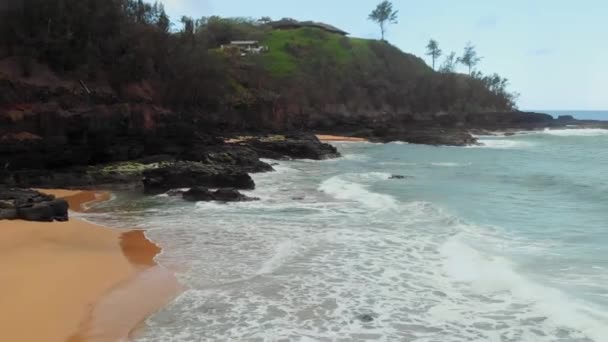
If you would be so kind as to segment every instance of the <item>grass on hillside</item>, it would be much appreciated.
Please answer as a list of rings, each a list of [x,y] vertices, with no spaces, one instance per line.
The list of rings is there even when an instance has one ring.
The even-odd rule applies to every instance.
[[[303,64],[320,57],[331,58],[336,64],[346,64],[352,61],[355,57],[362,58],[366,60],[373,54],[369,47],[369,40],[357,38],[351,38],[323,31],[324,30],[313,28],[299,28],[301,29],[283,30],[273,30],[263,39],[261,43],[269,47],[269,51],[264,54],[263,59],[264,63],[269,71],[276,76],[289,76],[299,72]]]

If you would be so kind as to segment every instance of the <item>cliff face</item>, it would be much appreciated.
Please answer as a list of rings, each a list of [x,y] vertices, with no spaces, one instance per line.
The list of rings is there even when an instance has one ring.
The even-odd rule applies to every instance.
[[[444,143],[449,140],[437,140],[437,136],[444,134],[436,129],[465,130],[477,128],[490,129],[516,128],[529,129],[551,125],[555,122],[549,115],[517,112],[416,114],[379,111],[373,109],[352,111],[345,105],[326,105],[323,112],[316,112],[311,108],[303,109],[285,102],[266,107],[259,107],[254,110],[240,111],[232,109],[212,114],[186,110],[182,112],[168,109],[149,101],[122,98],[110,93],[93,91],[89,94],[82,90],[76,91],[61,87],[39,86],[5,79],[0,81],[0,141],[0,165],[5,169],[44,168],[57,168],[73,165],[88,165],[136,159],[151,155],[181,153],[194,144],[216,144],[220,141],[212,136],[241,131],[258,132],[304,130],[406,140],[416,131],[431,130],[430,138],[423,140],[414,140],[424,143]],[[455,144],[473,142],[459,137]]]
[[[146,155],[167,153],[178,149],[180,145],[189,144],[196,138],[196,131],[188,119],[155,104],[142,102],[121,102],[113,94],[75,92],[63,87],[53,88],[5,80],[0,80],[0,93],[4,94],[0,102],[0,165],[5,169],[42,168],[55,168],[73,165],[87,165],[140,158]]]

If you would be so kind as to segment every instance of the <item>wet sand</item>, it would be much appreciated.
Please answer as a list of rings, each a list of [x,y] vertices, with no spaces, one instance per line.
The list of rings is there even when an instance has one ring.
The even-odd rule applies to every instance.
[[[344,136],[326,135],[317,135],[318,139],[324,142],[365,142],[368,140],[363,138],[349,137]]]
[[[164,306],[181,290],[173,273],[155,264],[154,258],[162,249],[147,239],[142,231],[130,231],[101,227],[72,217],[69,222],[44,223],[20,221],[0,221],[0,341],[39,342],[119,341],[127,338],[148,316]],[[110,198],[108,193],[60,191],[44,191],[68,200],[72,209],[84,210],[87,204]]]

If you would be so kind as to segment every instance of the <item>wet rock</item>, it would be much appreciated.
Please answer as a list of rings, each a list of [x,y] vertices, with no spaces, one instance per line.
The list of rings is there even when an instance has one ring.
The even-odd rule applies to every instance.
[[[244,144],[250,147],[257,152],[260,157],[279,160],[286,159],[307,159],[320,160],[340,157],[339,153],[335,147],[331,145],[323,143],[313,134],[294,134],[282,137],[282,136],[270,138],[254,138],[246,141]]]
[[[14,220],[18,218],[17,210],[15,209],[0,209],[0,220]]]
[[[177,163],[165,165],[158,168],[144,171],[143,177],[144,192],[148,194],[156,194],[163,193],[171,189],[190,187],[227,188],[244,189],[255,189],[255,184],[251,177],[238,167],[211,165],[195,162],[177,162]]]
[[[9,209],[15,209],[15,201],[13,200],[0,200],[0,209],[4,209],[2,210]]]
[[[462,130],[451,130],[432,128],[434,129],[417,129],[405,131],[391,131],[380,137],[374,137],[370,140],[374,142],[388,143],[389,142],[400,141],[415,144],[419,144],[439,146],[465,146],[477,144],[477,139],[467,132]]]
[[[358,320],[364,323],[368,323],[373,322],[375,318],[373,314],[361,314],[357,316],[357,318]]]
[[[388,178],[391,180],[402,180],[406,178],[405,176],[399,175],[392,175]]]
[[[217,165],[237,167],[243,172],[252,173],[273,171],[272,166],[260,160],[259,156],[253,149],[243,146],[226,144],[215,146],[199,146],[188,151],[181,155],[181,159],[189,161],[195,161],[210,165]]]
[[[219,189],[213,193],[213,195],[216,201],[227,202],[233,202],[254,201],[259,200],[258,198],[254,198],[246,196],[234,189]]]
[[[211,191],[205,188],[195,187],[183,193],[183,198],[188,201],[196,202],[203,201],[234,202],[242,202],[260,200],[257,198],[253,198],[246,196],[242,194],[238,191],[234,189],[219,189],[215,191]]]
[[[57,221],[68,221],[68,203],[64,200],[54,198],[54,196],[43,194],[35,190],[19,189],[8,189],[4,188],[0,190],[0,219],[21,219],[31,221],[42,221],[46,222]]]
[[[195,202],[204,201],[214,201],[215,199],[212,192],[206,188],[204,188],[196,187],[182,193],[183,199],[187,201]]]

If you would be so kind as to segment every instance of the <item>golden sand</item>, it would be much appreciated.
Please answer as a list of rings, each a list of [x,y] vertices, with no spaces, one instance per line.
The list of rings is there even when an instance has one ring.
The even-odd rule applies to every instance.
[[[173,274],[155,263],[154,258],[161,249],[146,238],[142,231],[128,231],[103,227],[71,218],[69,222],[42,223],[21,221],[0,221],[0,341],[39,342],[118,341],[124,339],[148,316],[169,302],[179,291],[179,286]],[[68,201],[72,209],[81,210],[93,202],[108,199],[110,194],[105,193],[44,190]]]
[[[316,135],[318,139],[324,142],[363,142],[367,141],[367,140],[363,138],[349,137],[344,136],[326,135]]]

